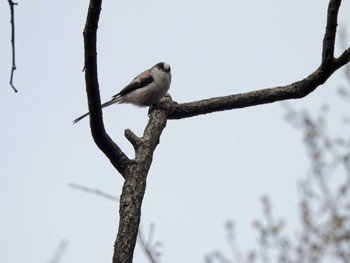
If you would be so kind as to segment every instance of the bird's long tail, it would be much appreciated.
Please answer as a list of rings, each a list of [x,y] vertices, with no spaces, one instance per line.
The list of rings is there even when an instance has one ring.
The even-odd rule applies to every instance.
[[[115,98],[114,98],[111,100],[102,104],[101,107],[102,108],[104,108],[113,104],[119,103],[121,100],[121,98],[119,97]],[[73,125],[74,124],[78,122],[82,119],[89,115],[90,113],[88,112],[84,114],[79,117],[73,121]]]

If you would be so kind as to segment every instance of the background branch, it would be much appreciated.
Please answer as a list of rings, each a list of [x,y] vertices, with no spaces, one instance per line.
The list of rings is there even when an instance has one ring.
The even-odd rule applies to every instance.
[[[153,243],[153,238],[155,230],[155,225],[152,223],[151,223],[149,231],[147,241],[143,235],[142,230],[140,229],[138,234],[138,238],[140,246],[147,257],[150,263],[156,263],[158,262],[157,258],[159,258],[160,254],[161,253],[157,252],[157,246],[158,248],[161,244],[162,243],[158,242]]]
[[[158,262],[157,258],[159,258],[160,254],[157,250],[157,248],[162,245],[160,244],[162,243],[158,242],[153,243],[153,239],[155,230],[155,224],[151,223],[149,231],[147,241],[143,234],[141,227],[140,228],[138,232],[138,236],[139,244],[144,253],[149,261],[149,262],[154,263]],[[104,192],[98,189],[94,189],[83,185],[73,183],[69,183],[69,186],[73,188],[87,193],[94,194],[99,196],[110,200],[119,202],[119,198],[113,195]],[[57,258],[61,258],[61,256],[56,256],[57,252],[51,261],[53,263],[57,263],[58,262]],[[61,251],[63,249],[58,249],[58,251]],[[61,243],[59,247],[60,248],[61,247]],[[60,255],[63,253],[59,254]]]
[[[74,183],[69,183],[69,186],[78,190],[80,190],[87,193],[95,194],[101,197],[112,200],[113,201],[119,201],[119,198],[115,196],[104,192],[98,189],[94,189],[81,185]]]
[[[61,262],[61,260],[69,245],[69,242],[66,240],[61,240],[61,241],[58,246],[54,254],[49,262],[50,263],[57,263]]]
[[[17,93],[19,91],[14,87],[13,82],[14,71],[16,70],[15,55],[15,31],[14,12],[14,6],[18,4],[16,2],[15,4],[12,0],[8,0],[10,8],[11,18],[11,37],[12,55],[12,65],[11,70],[10,81],[9,83],[14,91]]]

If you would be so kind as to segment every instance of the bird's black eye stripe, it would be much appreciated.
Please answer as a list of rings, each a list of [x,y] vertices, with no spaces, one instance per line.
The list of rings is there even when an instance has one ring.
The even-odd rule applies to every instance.
[[[157,64],[154,66],[161,70],[165,72],[170,72],[170,66],[167,64],[163,62],[161,62]]]
[[[157,68],[163,70],[164,68],[164,64],[162,63],[158,63],[156,66]]]

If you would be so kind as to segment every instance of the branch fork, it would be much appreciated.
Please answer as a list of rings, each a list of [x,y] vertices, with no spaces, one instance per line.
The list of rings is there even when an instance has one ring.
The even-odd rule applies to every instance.
[[[253,106],[291,99],[297,99],[305,97],[321,85],[337,70],[348,63],[350,59],[350,46],[338,58],[334,58],[334,49],[338,16],[341,0],[330,0],[327,15],[327,23],[323,43],[323,48],[321,56],[321,64],[315,71],[305,78],[292,84],[253,91],[245,93],[213,98],[180,104],[173,101],[170,96],[165,97],[159,104],[152,107],[149,112],[149,120],[142,137],[138,137],[129,129],[125,130],[124,135],[133,146],[135,151],[135,158],[131,160],[109,136],[106,131],[103,123],[97,71],[97,64],[96,35],[101,8],[102,0],[90,0],[84,34],[85,64],[85,77],[90,117],[90,126],[92,135],[96,144],[107,157],[125,180],[120,200],[120,216],[119,227],[114,249],[113,263],[132,262],[133,254],[140,222],[142,200],[145,192],[147,175],[151,165],[154,151],[159,142],[160,137],[168,119],[181,119],[209,113]]]

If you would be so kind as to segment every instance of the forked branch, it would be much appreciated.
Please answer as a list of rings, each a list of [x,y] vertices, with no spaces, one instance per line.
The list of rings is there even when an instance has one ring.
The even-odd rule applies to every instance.
[[[289,85],[253,91],[246,93],[213,98],[194,102],[178,104],[172,101],[170,97],[163,98],[161,102],[151,109],[149,115],[149,121],[142,137],[138,137],[132,132],[128,130],[124,134],[134,147],[135,153],[135,158],[131,160],[107,134],[103,123],[97,71],[97,63],[96,36],[101,9],[102,0],[90,0],[87,18],[84,33],[85,65],[85,77],[90,117],[91,132],[95,142],[125,179],[120,200],[120,208],[119,227],[114,249],[113,263],[131,263],[136,242],[140,222],[142,202],[146,187],[146,180],[152,161],[154,151],[159,142],[160,137],[168,119],[181,119],[214,112],[241,108],[290,99],[296,99],[304,97],[326,82],[329,77],[337,70],[349,62],[350,58],[350,48],[346,49],[338,58],[334,58],[334,46],[336,34],[338,12],[341,4],[341,0],[329,0],[326,29],[324,38],[321,64],[315,71],[305,78]]]
[[[334,58],[334,50],[337,28],[338,12],[341,4],[341,0],[330,0],[328,7],[326,29],[323,41],[322,59],[321,65],[312,73],[304,79],[288,85],[258,90],[240,94],[218,97],[187,103],[178,104],[174,103],[170,103],[167,108],[169,112],[168,119],[181,119],[209,113],[253,106],[285,100],[292,99],[299,99],[304,97],[313,92],[316,88],[325,83],[330,76],[337,70],[346,64],[350,61],[350,47],[345,50],[338,58]]]

